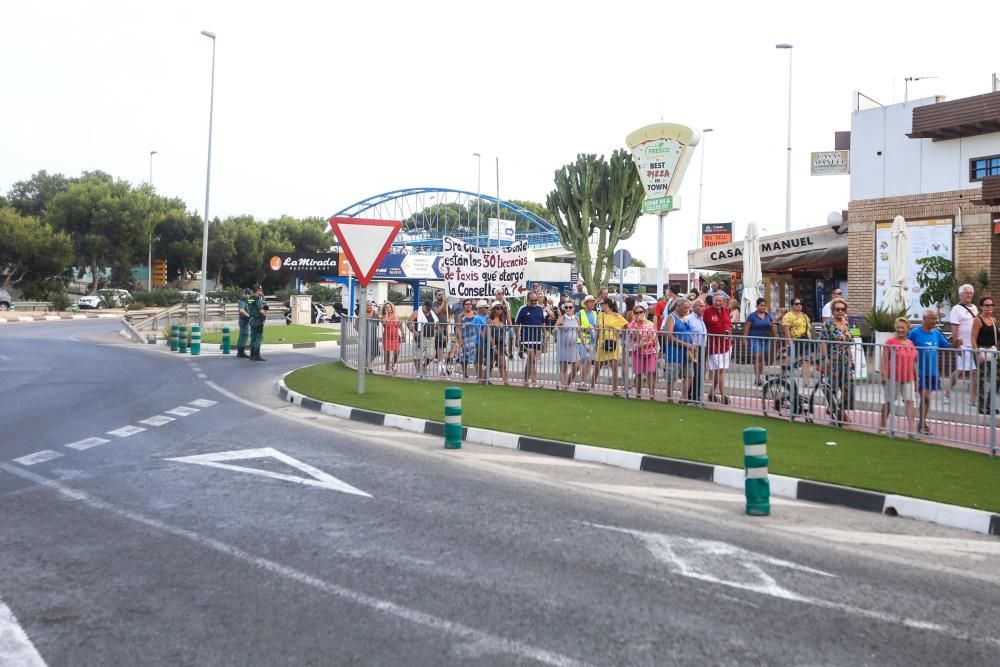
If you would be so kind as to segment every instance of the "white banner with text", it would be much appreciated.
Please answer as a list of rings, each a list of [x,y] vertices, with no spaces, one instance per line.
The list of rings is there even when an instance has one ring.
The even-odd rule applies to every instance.
[[[439,265],[442,276],[446,283],[446,294],[451,299],[492,299],[496,290],[501,290],[507,298],[520,296],[526,289],[526,272],[528,264],[528,247],[526,239],[507,246],[484,248],[453,237],[445,236]]]

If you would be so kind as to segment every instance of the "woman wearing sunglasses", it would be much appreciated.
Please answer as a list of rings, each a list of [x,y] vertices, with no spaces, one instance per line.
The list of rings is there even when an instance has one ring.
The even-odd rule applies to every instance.
[[[636,382],[636,397],[641,398],[643,382],[645,380],[650,400],[655,400],[657,337],[655,325],[646,318],[646,309],[643,303],[637,301],[632,310],[632,321],[628,324],[630,349],[632,354],[633,371]]]
[[[810,318],[804,313],[803,302],[797,298],[792,301],[792,309],[782,317],[781,322],[785,337],[789,339],[788,355],[790,364],[796,360],[800,361],[802,372],[802,386],[806,388],[811,372],[811,366],[810,362],[812,357],[811,324]]]
[[[972,346],[976,352],[979,367],[978,378],[978,414],[988,415],[997,408],[999,402],[997,396],[1000,392],[1000,368],[995,373],[991,367],[997,364],[998,334],[997,322],[994,318],[994,298],[984,295],[979,302],[979,314],[973,322],[971,340]],[[990,391],[990,381],[992,377],[996,378],[996,386]]]
[[[854,369],[853,339],[847,319],[847,303],[842,299],[834,299],[831,303],[832,318],[824,323],[822,331],[821,355],[825,362],[827,376],[833,390],[839,398],[835,401],[836,413],[828,416],[836,422],[849,422],[846,412],[851,394]]]
[[[555,324],[555,328],[557,343],[557,354],[560,370],[560,380],[559,388],[567,390],[575,378],[578,370],[579,352],[577,341],[579,330],[579,320],[574,316],[575,305],[570,299],[562,303],[562,311]]]

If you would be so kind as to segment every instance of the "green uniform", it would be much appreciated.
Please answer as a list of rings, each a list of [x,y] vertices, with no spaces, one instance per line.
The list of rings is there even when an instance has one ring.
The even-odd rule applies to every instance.
[[[249,321],[249,317],[240,314],[238,319],[239,329],[239,335],[237,345],[238,352],[242,352],[247,345],[250,336]],[[246,310],[249,314],[249,303],[253,297],[244,297],[239,300],[238,305],[238,311]]]
[[[259,358],[261,345],[263,340],[264,322],[266,318],[266,314],[264,310],[264,302],[262,298],[255,298],[248,304],[250,337],[250,354],[251,358]]]

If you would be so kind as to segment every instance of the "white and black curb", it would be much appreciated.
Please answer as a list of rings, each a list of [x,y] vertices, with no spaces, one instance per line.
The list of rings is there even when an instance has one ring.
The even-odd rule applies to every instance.
[[[769,474],[771,495],[818,503],[836,505],[853,509],[921,520],[974,532],[1000,536],[1000,514],[931,501]],[[614,466],[626,469],[664,474],[704,481],[740,489],[744,488],[745,473],[743,469],[656,456],[586,445],[569,443],[471,427],[462,427],[462,439],[467,442]],[[301,407],[339,418],[443,437],[445,423],[378,412],[316,400],[289,389],[282,378],[275,383],[275,391],[280,398]]]
[[[316,342],[289,343],[283,344],[279,343],[263,344],[260,351],[268,351],[275,352],[304,349],[323,348],[331,348],[339,346],[339,341],[320,341]],[[208,344],[202,343],[201,354],[221,354],[221,344]],[[169,348],[169,341],[161,340],[154,341],[145,341],[151,344]],[[235,346],[236,336],[231,337],[232,347],[235,351]]]

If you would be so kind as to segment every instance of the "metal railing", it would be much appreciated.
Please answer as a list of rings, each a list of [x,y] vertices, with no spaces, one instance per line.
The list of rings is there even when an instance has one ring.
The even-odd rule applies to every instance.
[[[540,389],[611,394],[630,399],[651,400],[733,410],[781,419],[850,428],[965,447],[995,455],[998,400],[997,351],[947,348],[918,348],[901,345],[811,339],[755,338],[738,335],[713,335],[678,332],[671,336],[654,329],[605,328],[573,329],[549,325],[528,327],[486,323],[426,323],[368,320],[368,369],[373,373],[427,379],[522,386]],[[357,319],[341,321],[341,360],[350,367],[358,368]]]

